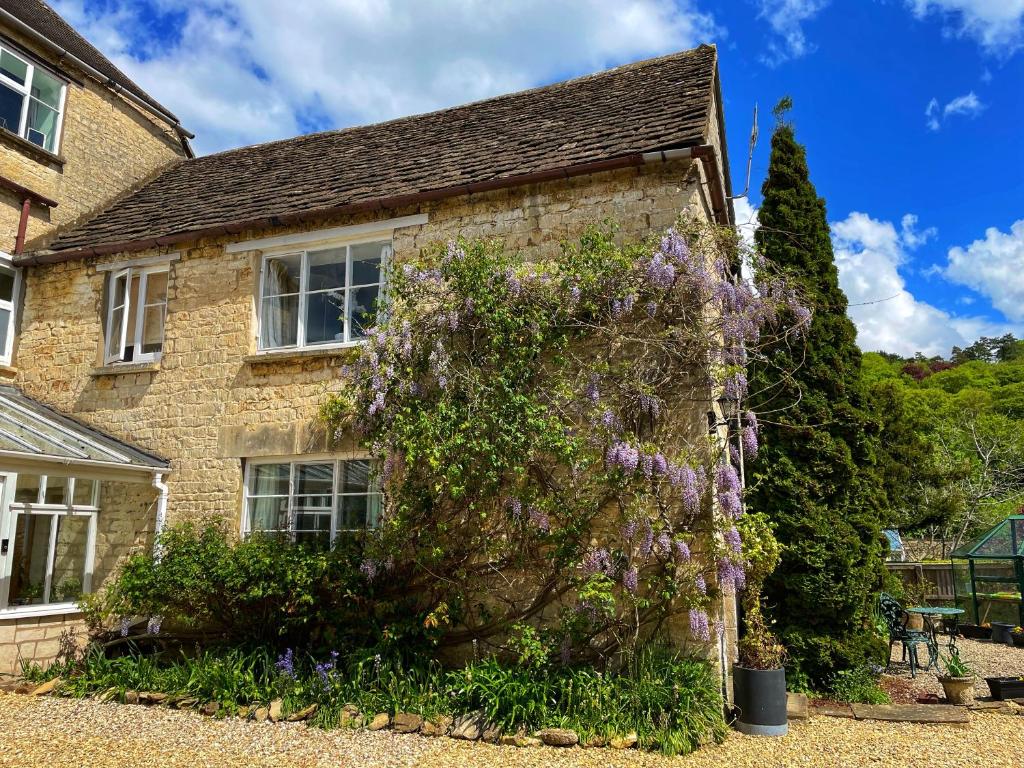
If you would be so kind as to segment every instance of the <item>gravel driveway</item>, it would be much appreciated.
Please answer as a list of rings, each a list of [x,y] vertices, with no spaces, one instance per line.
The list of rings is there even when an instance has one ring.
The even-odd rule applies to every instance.
[[[49,768],[213,767],[278,768],[420,766],[427,768],[521,768],[545,766],[637,766],[691,768],[735,768],[897,766],[925,764],[932,768],[984,764],[986,768],[1019,767],[1024,749],[1024,717],[975,712],[968,726],[885,724],[820,717],[793,725],[789,736],[779,739],[759,739],[732,734],[726,743],[684,758],[673,759],[632,751],[539,748],[523,749],[367,731],[319,731],[300,724],[277,724],[211,719],[190,712],[80,700],[0,694],[0,766],[45,766]]]

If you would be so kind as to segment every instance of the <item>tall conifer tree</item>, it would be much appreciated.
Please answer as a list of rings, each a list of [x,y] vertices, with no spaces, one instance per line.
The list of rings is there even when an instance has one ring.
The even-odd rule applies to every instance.
[[[749,506],[770,515],[783,548],[781,563],[766,585],[765,603],[791,656],[790,669],[794,684],[824,684],[836,671],[869,661],[878,647],[871,627],[872,603],[882,576],[879,519],[885,496],[873,463],[877,428],[867,413],[855,328],[846,313],[848,301],[839,286],[825,206],[811,182],[804,147],[797,142],[793,126],[784,120],[791,103],[787,97],[776,108],[777,123],[772,138],[769,171],[764,183],[756,242],[759,253],[797,287],[814,314],[802,340],[771,349],[772,367],[750,370],[752,406],[762,417],[762,449],[749,469]]]

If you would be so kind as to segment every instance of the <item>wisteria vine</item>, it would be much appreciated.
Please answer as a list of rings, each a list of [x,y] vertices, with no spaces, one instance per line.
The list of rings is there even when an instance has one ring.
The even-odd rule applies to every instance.
[[[643,632],[685,626],[694,638],[707,641],[716,627],[707,612],[719,591],[744,588],[744,548],[736,522],[744,513],[736,454],[757,452],[757,417],[751,412],[732,420],[730,433],[708,427],[708,410],[723,397],[738,406],[746,394],[745,364],[768,342],[800,334],[810,317],[793,292],[761,267],[757,284],[739,277],[740,246],[732,232],[683,220],[654,241],[619,245],[613,230],[592,229],[555,259],[533,262],[493,241],[456,241],[398,261],[387,275],[388,306],[324,412],[339,438],[355,430],[376,455],[385,499],[380,528],[367,537],[363,573],[376,599],[402,602],[439,643],[499,642],[512,624],[531,620],[555,634],[562,658],[611,654]]]

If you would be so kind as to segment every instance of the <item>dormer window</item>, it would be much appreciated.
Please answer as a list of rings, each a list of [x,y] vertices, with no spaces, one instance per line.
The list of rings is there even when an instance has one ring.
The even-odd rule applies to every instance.
[[[14,53],[7,46],[0,45],[0,126],[52,153],[57,153],[62,110],[65,92],[65,83],[28,60]]]

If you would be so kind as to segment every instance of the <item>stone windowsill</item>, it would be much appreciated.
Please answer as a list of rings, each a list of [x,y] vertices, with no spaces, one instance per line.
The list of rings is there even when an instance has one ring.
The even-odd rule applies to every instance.
[[[96,377],[155,372],[160,371],[160,364],[158,360],[153,362],[133,363],[120,363],[110,364],[94,368],[91,372],[91,376]]]
[[[17,367],[6,363],[0,363],[0,379],[12,379],[16,377],[18,371]]]
[[[65,163],[65,158],[49,151],[4,128],[0,128],[0,143],[6,144],[37,161],[47,164],[54,165],[62,168]]]
[[[328,358],[352,356],[366,342],[358,341],[329,347],[302,349],[292,349],[260,352],[244,356],[243,361],[248,364],[253,365],[287,362],[297,362]]]

